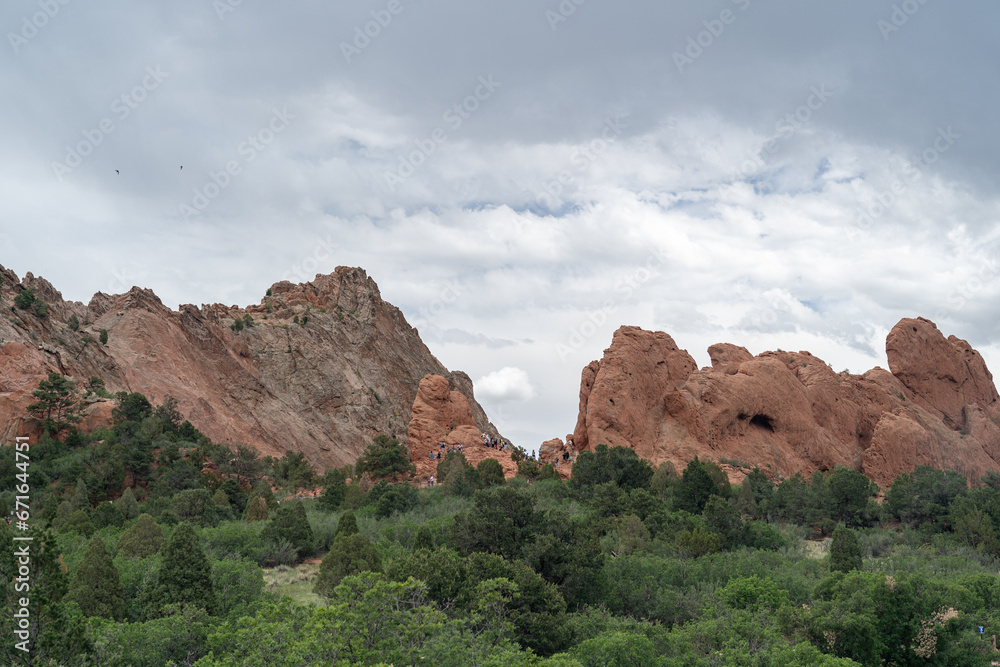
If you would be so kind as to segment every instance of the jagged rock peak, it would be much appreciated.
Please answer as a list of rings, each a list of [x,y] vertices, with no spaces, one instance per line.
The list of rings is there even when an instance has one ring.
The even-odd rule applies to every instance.
[[[890,372],[876,367],[862,375],[834,372],[826,363],[807,352],[766,352],[753,357],[745,348],[723,343],[708,348],[713,367],[698,370],[688,353],[678,349],[669,335],[630,327],[619,328],[602,359],[586,366],[581,375],[580,410],[573,440],[577,449],[591,449],[599,443],[628,446],[655,463],[670,461],[680,468],[696,456],[716,461],[737,462],[735,473],[757,465],[779,478],[843,465],[863,472],[883,487],[918,464],[958,470],[974,482],[987,470],[1000,470],[1000,398],[982,356],[965,341],[952,336],[946,339],[929,319],[902,319],[886,337]]]

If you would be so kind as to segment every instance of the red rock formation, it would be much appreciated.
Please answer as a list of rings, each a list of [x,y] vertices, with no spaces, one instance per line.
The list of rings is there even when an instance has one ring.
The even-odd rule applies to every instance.
[[[430,458],[430,453],[438,454],[441,450],[440,444],[445,442],[445,450],[462,444],[462,452],[469,463],[476,467],[484,458],[494,458],[500,463],[507,477],[515,475],[518,469],[508,453],[485,446],[482,436],[483,431],[477,426],[467,396],[461,392],[452,390],[449,381],[443,376],[430,374],[421,380],[412,408],[412,415],[408,430],[408,445],[411,457],[417,468],[417,479],[422,480],[435,473],[439,460]]]
[[[601,443],[629,446],[654,463],[671,460],[679,469],[695,457],[760,466],[776,476],[805,475],[843,465],[861,471],[884,487],[900,473],[921,465],[952,468],[975,480],[987,470],[1000,470],[1000,398],[981,356],[964,341],[952,337],[946,340],[933,323],[922,319],[903,319],[888,336],[887,351],[892,373],[877,367],[860,376],[836,373],[809,352],[767,352],[754,357],[744,348],[721,343],[708,348],[713,367],[697,371],[693,359],[666,334],[629,327],[619,328],[603,358],[584,367],[581,380],[580,413],[573,439],[580,450]],[[735,480],[739,466],[729,471]]]
[[[10,313],[0,321],[0,435],[5,443],[38,427],[24,412],[39,381],[53,370],[83,381],[98,375],[110,392],[137,390],[159,404],[169,395],[178,399],[180,412],[214,441],[250,444],[266,455],[281,456],[287,450],[302,451],[320,470],[353,462],[377,434],[393,435],[403,441],[420,380],[429,373],[444,376],[467,398],[477,432],[497,433],[473,397],[471,380],[462,372],[449,372],[430,352],[399,310],[382,300],[375,282],[362,270],[342,267],[307,284],[276,283],[258,305],[242,308],[217,304],[206,306],[182,305],[176,312],[164,306],[153,292],[135,287],[124,295],[95,294],[88,305],[67,301],[45,280],[28,275],[21,282],[13,272],[0,267],[0,305]],[[51,308],[47,319],[10,307],[17,293],[30,285]],[[255,325],[236,333],[230,325],[249,314]],[[111,408],[93,406],[87,419],[98,420]],[[82,325],[72,332],[65,323],[74,314]],[[109,331],[108,345],[98,343],[100,329]]]

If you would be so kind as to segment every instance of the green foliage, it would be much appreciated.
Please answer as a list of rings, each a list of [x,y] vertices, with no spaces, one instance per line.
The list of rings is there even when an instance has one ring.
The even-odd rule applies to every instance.
[[[328,472],[324,479],[324,488],[319,500],[319,506],[328,511],[337,511],[342,505],[346,495],[347,490],[346,477],[345,472],[341,469],[335,469]]]
[[[88,537],[92,536],[97,529],[83,510],[75,510],[62,525],[60,529],[60,533],[64,533],[75,532]]]
[[[647,637],[641,634],[632,634],[621,632],[607,632],[586,640],[574,647],[571,653],[584,667],[641,667],[660,664],[659,652],[653,642]]]
[[[648,462],[638,457],[633,449],[619,446],[610,448],[600,443],[593,451],[585,451],[580,453],[573,467],[572,483],[577,488],[612,482],[621,488],[627,489],[648,487],[653,474],[652,468]]]
[[[143,513],[138,518],[137,523],[123,533],[117,544],[117,553],[129,558],[143,559],[158,553],[163,544],[164,538],[162,527],[156,524],[150,515]]]
[[[80,421],[78,402],[75,393],[76,385],[64,376],[56,372],[51,372],[46,379],[40,381],[37,389],[31,394],[38,402],[28,405],[27,410],[42,423],[43,427],[53,438],[58,439],[60,433],[72,424]]]
[[[99,340],[102,345],[106,345],[108,341],[108,330],[101,328],[99,335]]]
[[[108,526],[112,526],[120,528],[125,523],[125,518],[121,511],[111,501],[107,501],[99,504],[92,516],[92,522],[97,529],[101,529]]]
[[[246,509],[249,499],[248,495],[233,478],[227,478],[219,488],[226,494],[229,506],[235,515],[242,516]]]
[[[305,458],[304,454],[300,452],[286,451],[285,455],[274,464],[273,473],[277,482],[293,489],[312,488],[316,481],[316,473],[314,468]]]
[[[314,589],[315,593],[331,601],[335,596],[337,587],[345,577],[365,572],[382,572],[382,563],[378,550],[364,534],[354,533],[335,540],[330,552],[323,558]]]
[[[860,545],[857,535],[853,530],[843,526],[838,526],[834,532],[830,550],[830,565],[831,571],[849,572],[861,568],[862,560]]]
[[[261,536],[263,540],[275,543],[285,540],[291,544],[296,551],[299,558],[306,558],[315,554],[314,536],[301,501],[295,501],[278,507],[269,523],[264,529]]]
[[[474,507],[470,512],[456,515],[450,540],[452,545],[462,553],[482,552],[496,554],[509,559],[516,559],[520,554],[522,546],[536,532],[540,518],[534,508],[534,501],[529,494],[506,485],[477,491],[474,497]]]
[[[351,536],[359,532],[354,512],[350,510],[346,510],[339,519],[334,537],[334,541]]]
[[[114,503],[121,513],[125,520],[129,521],[138,517],[140,513],[139,505],[131,488],[127,488],[119,499]]]
[[[266,480],[262,479],[256,484],[250,497],[251,502],[256,497],[264,497],[268,510],[275,510],[278,506],[277,502],[270,485]]]
[[[958,497],[967,494],[967,483],[964,477],[953,471],[944,471],[924,466],[917,466],[913,473],[902,473],[895,480],[887,493],[884,508],[891,517],[911,527],[920,527],[931,532],[939,532],[945,528],[949,505]]]
[[[250,523],[268,520],[270,518],[267,503],[263,496],[254,496],[252,500],[249,504],[245,513],[245,522]]]
[[[826,478],[829,517],[835,521],[848,523],[850,525],[859,525],[864,519],[864,513],[869,501],[877,491],[877,486],[861,473],[839,465],[836,470]]]
[[[677,509],[697,514],[702,512],[710,496],[719,493],[719,488],[705,464],[695,457],[686,467],[674,492],[674,504]]]
[[[484,458],[476,467],[479,474],[479,480],[481,485],[485,488],[502,485],[506,482],[502,466],[496,459],[490,458]]]
[[[360,475],[366,472],[370,473],[374,478],[386,478],[415,472],[416,468],[410,461],[406,447],[400,444],[397,440],[384,435],[380,435],[375,438],[355,464],[356,473]]]
[[[34,290],[31,288],[22,289],[16,296],[14,302],[16,307],[22,310],[27,310],[33,307],[36,300],[36,296]]]
[[[779,588],[772,580],[755,575],[748,577],[736,577],[732,579],[722,588],[717,591],[717,596],[726,604],[735,609],[743,609],[753,611],[763,609],[774,611],[789,603],[787,592]]]
[[[212,578],[211,568],[194,530],[189,523],[180,523],[174,531],[163,550],[161,566],[157,574],[156,583],[145,602],[144,619],[158,618],[168,613],[167,605],[190,605],[204,609],[209,614],[215,613],[218,604]]]
[[[124,604],[123,593],[118,571],[100,536],[96,534],[90,542],[82,561],[69,588],[67,600],[76,602],[85,616],[97,616],[115,620],[121,618]]]
[[[79,321],[75,314],[71,314],[67,321],[67,325],[71,331],[76,331],[79,329]]]
[[[413,547],[414,551],[423,549],[428,550],[433,550],[434,548],[433,536],[429,528],[425,524],[420,526],[415,537]]]

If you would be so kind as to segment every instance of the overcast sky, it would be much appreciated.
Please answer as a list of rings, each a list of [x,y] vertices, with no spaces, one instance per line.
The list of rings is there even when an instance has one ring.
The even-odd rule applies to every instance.
[[[303,281],[342,265],[364,267],[446,366],[470,373],[481,402],[502,432],[527,448],[573,430],[582,367],[600,355],[622,323],[666,331],[703,366],[711,343],[732,341],[756,353],[775,348],[810,350],[840,370],[885,366],[884,336],[901,317],[924,316],[979,348],[994,368],[1000,368],[997,315],[1000,164],[998,4],[984,1],[890,0],[688,2],[579,0],[292,2],[186,0],[158,3],[6,0],[0,8],[5,41],[0,69],[0,264],[50,279],[66,298],[87,302],[95,291],[120,293],[135,285],[152,288],[166,304],[257,303],[277,280]]]

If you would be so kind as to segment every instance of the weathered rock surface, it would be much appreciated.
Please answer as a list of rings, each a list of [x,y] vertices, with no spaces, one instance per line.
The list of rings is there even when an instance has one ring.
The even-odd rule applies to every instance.
[[[922,464],[954,469],[974,480],[989,470],[1000,470],[1000,399],[982,357],[963,340],[944,337],[932,322],[921,318],[900,320],[887,337],[887,353],[892,373],[877,367],[861,375],[839,374],[808,352],[766,352],[754,357],[744,348],[722,343],[708,348],[713,367],[698,370],[693,359],[666,334],[622,326],[601,360],[590,363],[582,372],[579,416],[573,439],[578,449],[591,449],[598,443],[629,446],[654,463],[670,461],[680,469],[696,456],[730,464],[757,465],[778,477],[830,469],[840,464],[863,472],[880,485],[887,486],[899,474]]]
[[[134,287],[124,295],[95,294],[88,305],[66,301],[48,282],[28,274],[22,282],[12,271],[0,267],[0,305],[8,315],[0,321],[0,438],[8,444],[16,434],[38,436],[38,425],[24,412],[39,381],[53,370],[83,381],[95,376],[104,379],[108,391],[140,391],[157,404],[170,395],[178,400],[181,413],[214,441],[250,444],[266,455],[281,456],[288,450],[301,451],[320,470],[353,462],[377,434],[393,435],[404,442],[420,380],[428,374],[442,375],[466,398],[476,431],[498,434],[473,396],[471,381],[465,373],[448,371],[430,352],[398,309],[382,300],[376,283],[361,269],[342,267],[307,284],[276,283],[259,304],[245,308],[215,304],[206,306],[182,305],[176,312],[164,306],[152,291]],[[51,307],[46,319],[12,306],[15,295],[29,286]],[[106,400],[87,408],[94,423],[111,412]],[[237,332],[230,325],[249,314],[254,325]],[[66,326],[71,314],[82,324],[77,332]],[[109,332],[108,345],[98,343],[101,328]]]
[[[462,452],[469,463],[475,466],[485,458],[494,458],[500,463],[507,477],[516,475],[517,469],[508,452],[488,447],[484,444],[482,436],[484,430],[479,428],[470,408],[470,403],[465,393],[452,389],[448,379],[439,375],[430,374],[421,380],[412,408],[412,416],[408,429],[408,441],[411,457],[417,468],[417,478],[422,480],[436,473],[439,460],[430,458],[431,453],[437,455],[441,450],[440,444],[445,443],[445,450],[462,445]]]

